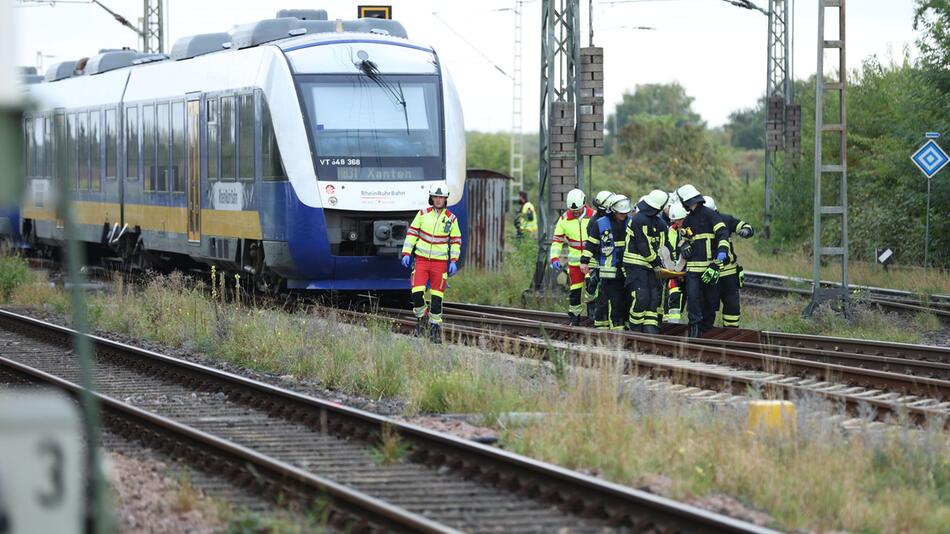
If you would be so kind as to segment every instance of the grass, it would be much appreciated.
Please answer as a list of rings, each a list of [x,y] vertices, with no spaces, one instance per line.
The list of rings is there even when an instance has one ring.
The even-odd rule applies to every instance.
[[[855,306],[854,320],[850,322],[823,306],[811,319],[803,319],[800,314],[807,304],[807,299],[796,294],[783,297],[771,298],[766,301],[742,302],[742,327],[756,330],[877,340],[908,343],[924,343],[924,334],[942,330],[943,326],[937,317],[928,313],[916,314],[906,319],[895,319],[894,314],[886,314],[870,308],[859,305]]]
[[[371,454],[374,461],[380,465],[390,465],[402,462],[405,458],[409,451],[409,445],[403,442],[400,438],[395,428],[387,424],[383,426],[382,430],[380,443],[372,449]]]
[[[0,301],[6,301],[10,299],[14,290],[19,286],[25,283],[29,277],[29,272],[26,263],[19,258],[14,256],[4,257],[0,256]]]
[[[571,468],[588,470],[613,481],[636,486],[665,481],[666,493],[675,499],[692,500],[715,494],[733,495],[748,507],[767,511],[774,519],[772,526],[784,529],[839,530],[878,532],[947,532],[950,527],[950,439],[942,431],[866,430],[846,434],[807,408],[808,399],[799,400],[798,433],[782,439],[747,432],[745,410],[688,402],[674,395],[653,393],[640,381],[627,385],[611,370],[605,369],[593,376],[575,376],[570,386],[550,397],[544,408],[552,416],[506,432],[502,443],[511,450]]]
[[[938,429],[920,431],[859,429],[846,434],[826,417],[836,409],[809,398],[798,399],[798,433],[785,437],[751,434],[745,429],[745,408],[694,403],[672,394],[652,391],[638,378],[623,375],[609,363],[588,371],[561,365],[514,364],[456,345],[437,346],[391,333],[384,320],[374,320],[364,327],[351,326],[314,310],[292,314],[215,301],[177,275],[157,278],[134,292],[116,282],[110,291],[89,296],[94,326],[204,353],[209,357],[260,370],[318,381],[330,387],[377,398],[390,397],[407,400],[406,414],[462,412],[481,414],[487,423],[509,412],[527,412],[547,415],[523,420],[521,426],[500,428],[505,448],[571,468],[585,470],[616,482],[638,486],[648,484],[669,497],[694,501],[723,493],[751,508],[769,512],[773,526],[781,529],[941,532],[950,526],[950,435]],[[33,279],[14,287],[9,303],[66,309],[66,304],[46,282]],[[229,524],[230,531],[293,530],[289,524],[276,525],[254,514],[234,517]],[[385,433],[377,449],[380,462],[400,462],[405,452],[399,438]]]
[[[925,270],[918,267],[892,267],[886,271],[880,265],[863,262],[851,261],[849,265],[849,279],[852,284],[898,289],[912,292],[921,295],[950,293],[950,272],[940,269]],[[741,263],[746,270],[774,274],[807,278],[812,278],[812,262],[810,250],[806,253],[794,253],[782,252],[775,254],[760,252],[754,244],[747,240],[737,239],[734,243]],[[840,264],[833,263],[823,270],[822,278],[831,281],[840,281]]]

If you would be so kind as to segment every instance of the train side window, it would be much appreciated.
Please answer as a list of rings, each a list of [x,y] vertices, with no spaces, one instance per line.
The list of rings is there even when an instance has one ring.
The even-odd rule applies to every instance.
[[[75,188],[78,180],[78,171],[77,132],[77,121],[76,114],[67,114],[66,163],[65,183],[67,188]]]
[[[55,153],[53,147],[53,138],[52,123],[49,118],[44,118],[45,130],[45,154],[44,152],[45,165],[41,172],[43,176],[52,177],[55,172],[55,166],[54,157]]]
[[[220,151],[220,147],[218,127],[218,98],[208,98],[206,102],[207,108],[206,134],[207,144],[207,171],[209,180],[216,180],[220,178],[220,168],[219,163]]]
[[[24,144],[24,171],[27,177],[31,177],[35,176],[34,163],[34,156],[35,152],[33,135],[34,123],[32,119],[28,117],[26,117],[23,124]]]
[[[89,189],[89,165],[90,161],[89,138],[89,129],[88,122],[89,116],[87,112],[82,112],[77,115],[78,138],[79,148],[78,152],[79,156],[79,172],[77,186],[78,190],[84,190]]]
[[[255,122],[255,113],[254,98],[252,94],[239,96],[239,103],[238,146],[238,175],[241,180],[253,180],[255,176],[254,138]]]
[[[45,141],[44,120],[41,116],[34,120],[33,135],[34,151],[33,168],[32,168],[34,176],[44,176],[46,149]]]
[[[172,104],[171,109],[171,131],[172,139],[171,144],[172,152],[170,174],[171,190],[174,192],[184,192],[185,151],[184,110],[184,103],[179,101]]]
[[[104,133],[105,153],[105,175],[107,179],[115,179],[117,175],[117,121],[115,108],[105,109],[104,115],[105,123]],[[93,187],[98,190],[98,185]]]
[[[65,118],[63,114],[56,114],[54,118],[55,142],[56,166],[54,178],[58,183],[62,184],[66,175],[67,170],[66,129]]]
[[[236,178],[235,129],[235,96],[221,97],[220,137],[221,145],[221,179],[232,179]]]
[[[139,175],[139,145],[138,122],[138,110],[137,106],[130,106],[125,109],[126,125],[126,176],[128,180],[137,180]]]
[[[156,168],[155,153],[155,106],[146,104],[143,108],[142,120],[143,140],[143,168],[145,175],[144,190],[150,192],[155,190],[158,172]]]
[[[101,123],[99,110],[90,112],[89,132],[90,154],[90,190],[97,191],[101,190],[102,155],[101,148]]]
[[[262,98],[261,101],[262,106],[261,119],[261,141],[262,179],[266,181],[279,181],[287,179],[282,163],[279,149],[274,131],[270,110],[266,99]]]
[[[169,145],[169,105],[166,103],[156,105],[156,136],[157,156],[156,154],[157,180],[155,186],[155,191],[160,192],[164,192],[168,191],[169,159],[170,154]]]

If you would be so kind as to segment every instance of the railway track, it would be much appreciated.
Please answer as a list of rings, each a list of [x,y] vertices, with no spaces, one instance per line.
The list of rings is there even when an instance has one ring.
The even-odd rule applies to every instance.
[[[853,285],[852,289],[859,293],[864,300],[890,310],[901,312],[930,313],[943,320],[950,320],[950,295],[933,294],[929,295],[918,295],[910,292],[892,289],[869,286]],[[810,287],[812,283],[810,279],[746,271],[744,288],[772,293],[811,295],[812,291]],[[823,285],[838,285],[831,282],[822,281]]]
[[[446,334],[455,341],[543,359],[559,354],[569,356],[574,363],[591,363],[591,354],[600,354],[619,360],[625,373],[674,378],[676,382],[684,385],[744,395],[751,389],[767,391],[770,396],[794,399],[811,396],[845,406],[853,414],[873,413],[878,419],[904,418],[921,425],[936,421],[950,429],[950,380],[854,366],[856,361],[866,365],[894,366],[899,362],[883,361],[877,356],[800,347],[784,352],[799,354],[811,353],[817,360],[789,356],[776,346],[741,340],[760,333],[746,330],[722,329],[724,334],[734,335],[736,339],[710,339],[697,342],[670,335],[653,336],[623,332],[602,331],[564,326],[564,314],[465,304],[447,304],[444,311]],[[918,372],[946,373],[947,362],[901,360],[900,364]],[[394,329],[411,334],[415,321],[406,310],[384,309],[392,318]],[[357,312],[340,312],[354,322],[366,321],[366,316]],[[819,360],[834,356],[834,363]]]
[[[255,486],[265,495],[320,504],[331,528],[358,531],[456,532],[461,531],[561,531],[760,532],[768,530],[647,493],[610,483],[500,450],[307,396],[197,364],[92,336],[96,354],[95,393],[105,412],[104,420],[109,429],[139,439],[155,442],[191,460],[198,468],[226,473],[239,484]],[[0,380],[41,383],[77,394],[78,365],[70,349],[71,330],[0,309]],[[374,460],[372,453],[388,433],[407,447],[406,459],[388,465]]]

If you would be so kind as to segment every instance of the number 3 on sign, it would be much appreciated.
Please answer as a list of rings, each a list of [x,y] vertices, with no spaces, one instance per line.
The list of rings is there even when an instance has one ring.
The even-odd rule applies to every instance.
[[[73,402],[59,394],[49,393],[15,393],[0,394],[0,524],[6,522],[5,534],[54,532],[59,533],[82,533],[83,490],[81,454],[80,419]]]

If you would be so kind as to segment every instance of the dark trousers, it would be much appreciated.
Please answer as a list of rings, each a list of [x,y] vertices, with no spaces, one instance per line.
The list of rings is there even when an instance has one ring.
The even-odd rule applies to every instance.
[[[596,298],[592,301],[593,311],[592,317],[596,328],[607,328],[610,326],[609,317],[610,304],[607,293],[607,284],[613,280],[600,279]]]
[[[618,329],[622,329],[630,311],[628,293],[624,283],[624,278],[622,276],[612,279],[602,279],[601,284],[600,291],[606,302],[604,308],[605,328]],[[609,309],[609,319],[607,318],[608,314]]]
[[[686,293],[689,323],[691,325],[698,325],[701,333],[713,328],[720,297],[719,284],[706,284],[702,282],[701,277],[702,273],[686,272]]]
[[[637,267],[626,267],[625,272],[625,284],[632,301],[629,317],[630,322],[633,327],[648,326],[658,326],[658,315],[657,310],[661,296],[660,287],[656,275],[652,269]]]
[[[723,326],[728,327],[738,327],[740,322],[741,315],[740,310],[740,292],[738,276],[734,271],[733,273],[725,276],[721,276],[718,282],[722,307]]]

